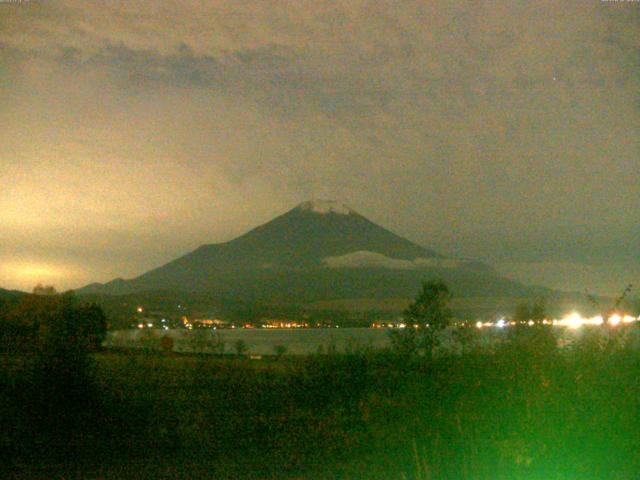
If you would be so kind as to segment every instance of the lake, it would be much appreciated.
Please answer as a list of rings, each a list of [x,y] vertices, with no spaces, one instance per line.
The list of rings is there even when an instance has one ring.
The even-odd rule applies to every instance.
[[[161,337],[170,337],[174,342],[174,352],[215,351],[215,345],[221,342],[225,345],[224,353],[235,353],[235,345],[240,339],[246,344],[248,354],[265,355],[273,354],[278,346],[283,346],[288,354],[307,354],[331,350],[342,352],[359,347],[378,349],[389,345],[388,330],[384,329],[352,328],[336,328],[306,329],[205,329],[191,331],[183,329],[160,330],[142,329],[120,330],[109,332],[103,345],[107,347],[132,348],[139,348],[159,346]]]
[[[180,353],[198,352],[235,354],[235,345],[240,339],[246,346],[246,353],[257,355],[273,355],[280,346],[289,354],[300,355],[331,351],[342,352],[352,351],[359,348],[380,349],[390,346],[389,329],[357,328],[329,328],[311,329],[201,329],[197,330],[173,329],[166,330],[148,329],[119,330],[108,332],[107,337],[103,344],[106,348],[140,348],[159,349],[162,337],[170,337],[173,341],[173,350]],[[608,328],[596,327],[583,327],[576,329],[554,327],[558,340],[558,345],[563,348],[570,347],[587,331],[599,331],[599,340],[606,341],[611,332]],[[508,333],[508,328],[483,328],[480,335],[476,336],[474,343],[482,349],[489,349],[504,340]],[[640,348],[640,329],[633,326],[621,326],[612,331],[621,333],[616,336],[616,341],[627,342],[635,348]],[[453,329],[449,329],[443,333],[442,348],[453,353],[460,353],[462,347],[453,336]],[[216,345],[224,345],[224,350],[217,349]]]

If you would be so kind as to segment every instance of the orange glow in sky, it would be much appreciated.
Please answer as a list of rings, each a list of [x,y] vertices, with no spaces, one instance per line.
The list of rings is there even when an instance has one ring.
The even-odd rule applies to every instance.
[[[18,261],[14,263],[10,262],[6,263],[3,262],[0,266],[0,279],[10,279],[21,288],[29,291],[38,284],[51,285],[57,285],[68,276],[71,272],[63,267],[51,264],[31,262]]]

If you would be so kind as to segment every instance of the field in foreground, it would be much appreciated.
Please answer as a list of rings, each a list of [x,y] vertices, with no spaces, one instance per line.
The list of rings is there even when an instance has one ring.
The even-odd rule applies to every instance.
[[[614,349],[585,342],[569,352],[508,343],[493,353],[474,353],[431,360],[398,356],[387,352],[322,355],[260,360],[135,353],[97,353],[84,364],[69,364],[36,355],[2,357],[0,384],[0,444],[3,478],[200,478],[504,479],[631,479],[640,476],[640,381],[640,354],[623,346]]]

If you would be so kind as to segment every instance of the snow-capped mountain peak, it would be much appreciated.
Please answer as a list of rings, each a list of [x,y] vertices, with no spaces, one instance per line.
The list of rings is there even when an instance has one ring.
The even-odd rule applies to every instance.
[[[339,202],[332,200],[309,200],[298,205],[297,210],[303,211],[307,211],[320,214],[336,213],[337,214],[348,215],[354,212],[353,210],[347,206]]]

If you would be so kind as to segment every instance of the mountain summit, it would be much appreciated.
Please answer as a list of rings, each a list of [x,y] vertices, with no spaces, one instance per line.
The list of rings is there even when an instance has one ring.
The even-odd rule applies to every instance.
[[[93,284],[82,289],[80,293],[106,293],[117,294],[158,290],[190,292],[209,292],[214,295],[244,299],[249,298],[297,300],[301,299],[354,298],[413,295],[423,279],[436,276],[461,284],[474,295],[496,282],[502,286],[514,283],[498,277],[488,266],[459,259],[448,259],[431,250],[405,239],[378,225],[341,203],[328,200],[310,200],[229,242],[203,245],[191,252],[164,265],[129,280],[118,279],[103,285]]]
[[[355,212],[346,205],[333,200],[309,200],[298,205],[294,210],[304,211],[322,214],[334,213],[348,215]]]

